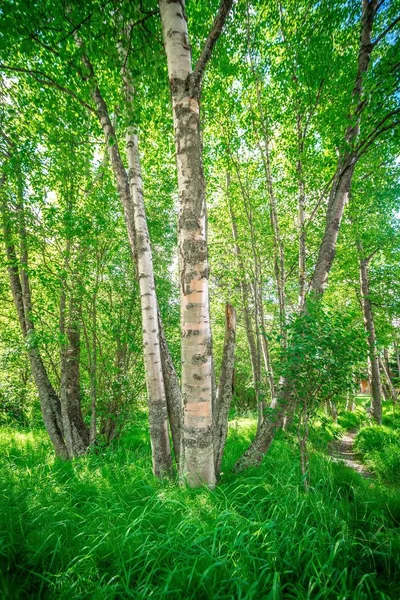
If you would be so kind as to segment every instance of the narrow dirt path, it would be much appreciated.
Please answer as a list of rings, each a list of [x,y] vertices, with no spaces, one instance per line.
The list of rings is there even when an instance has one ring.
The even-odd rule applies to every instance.
[[[353,449],[354,442],[357,432],[355,429],[347,432],[338,440],[332,441],[329,445],[329,454],[335,462],[343,462],[345,465],[354,470],[366,478],[373,478],[373,475],[367,468],[357,457]]]

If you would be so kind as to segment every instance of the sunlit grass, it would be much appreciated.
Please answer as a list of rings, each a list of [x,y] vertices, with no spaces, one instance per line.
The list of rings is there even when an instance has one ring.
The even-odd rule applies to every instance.
[[[311,458],[313,488],[310,494],[305,495],[301,484],[296,446],[288,439],[277,439],[261,468],[251,470],[239,477],[231,474],[231,467],[248,443],[255,430],[255,422],[247,419],[232,422],[220,486],[214,491],[181,489],[174,482],[154,480],[150,472],[150,450],[145,431],[125,434],[115,446],[84,457],[71,464],[55,460],[43,432],[23,433],[7,430],[0,432],[0,562],[2,577],[1,589],[4,598],[104,599],[143,598],[249,599],[268,598],[333,598],[400,598],[400,499],[397,490],[388,490],[314,453]]]

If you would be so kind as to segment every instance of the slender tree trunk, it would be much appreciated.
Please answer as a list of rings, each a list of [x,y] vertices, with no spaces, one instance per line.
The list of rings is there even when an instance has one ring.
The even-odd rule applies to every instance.
[[[96,332],[97,326],[96,310],[94,305],[96,301],[94,293],[92,309],[90,332],[83,318],[82,323],[85,339],[88,365],[90,400],[90,420],[89,439],[91,445],[95,443],[97,436],[97,390],[98,386],[97,377],[97,336]]]
[[[123,36],[118,46],[121,62],[121,73],[124,84],[127,106],[128,118],[130,123],[126,135],[126,143],[129,171],[130,192],[134,208],[134,224],[136,245],[135,249],[141,300],[142,326],[145,372],[149,411],[149,419],[151,436],[153,461],[153,470],[156,475],[161,476],[172,472],[172,462],[169,439],[167,405],[163,376],[159,330],[159,316],[154,277],[152,253],[145,209],[143,187],[138,140],[133,124],[134,114],[134,86],[127,66],[128,52],[127,48],[129,36]],[[177,443],[179,460],[179,439]]]
[[[181,464],[181,473],[189,485],[195,487],[203,483],[212,488],[215,484],[215,472],[213,450],[212,405],[211,327],[209,317],[208,277],[209,273],[206,228],[205,182],[202,161],[202,145],[200,133],[199,104],[200,91],[192,76],[191,53],[188,38],[187,22],[184,10],[184,0],[178,1],[159,0],[172,99],[174,122],[180,210],[179,215],[178,238],[180,261],[181,314],[182,395],[183,401],[183,454]]]
[[[23,215],[19,214],[20,228],[22,235],[21,245],[23,250],[22,261],[18,260],[12,238],[11,225],[4,198],[2,206],[4,241],[8,266],[8,272],[12,294],[22,334],[26,344],[28,356],[33,376],[40,400],[42,417],[47,431],[57,456],[63,459],[68,459],[68,454],[64,441],[60,401],[51,383],[36,343],[34,326],[31,320],[31,302],[28,271],[27,272],[28,260],[26,237]],[[20,272],[24,271],[24,286],[22,286]],[[19,212],[23,209],[21,196],[19,200]],[[25,309],[29,309],[28,314]]]
[[[68,315],[65,321],[65,331],[61,331],[65,336],[65,342],[62,347],[61,354],[61,411],[63,423],[64,438],[68,453],[71,458],[78,456],[84,453],[89,445],[89,432],[84,422],[81,409],[80,374],[80,303],[72,291],[69,298],[68,307]]]
[[[267,191],[269,200],[270,216],[270,221],[273,234],[274,246],[274,269],[277,288],[279,307],[279,314],[281,341],[282,348],[286,348],[287,343],[286,322],[286,303],[285,280],[285,263],[283,242],[281,236],[278,216],[276,196],[275,195],[271,168],[270,151],[270,139],[266,121],[266,117],[262,101],[259,83],[253,66],[253,73],[255,80],[258,107],[260,115],[263,138],[263,145],[259,144],[265,172]]]
[[[273,369],[270,357],[268,339],[266,333],[261,285],[262,281],[262,276],[259,258],[257,252],[257,244],[255,234],[252,206],[248,203],[248,196],[243,186],[240,174],[239,167],[235,165],[250,233],[254,270],[253,289],[255,313],[255,321],[256,333],[249,341],[253,370],[253,376],[258,412],[258,429],[264,420],[265,406],[265,402],[262,398],[261,381],[261,355],[262,355],[270,389],[271,399],[271,404],[275,405],[275,391]],[[232,204],[229,200],[229,206],[231,218],[233,236],[235,244],[235,252],[238,258],[239,267],[242,274],[241,281],[241,287],[246,322],[246,313],[248,313],[249,297],[245,280],[245,269],[238,240],[236,219],[233,210]],[[229,180],[227,177],[227,188],[229,188]],[[252,353],[251,344],[255,347]],[[250,326],[245,328],[250,332]]]
[[[90,444],[94,444],[97,436],[97,296],[99,275],[97,272],[96,279],[95,292],[93,296],[92,307],[92,336],[92,340],[90,372],[90,387],[91,409],[90,434]]]
[[[260,84],[254,64],[253,56],[250,45],[250,14],[247,10],[248,57],[253,75],[262,135],[262,143],[259,143],[259,147],[265,172],[267,192],[269,201],[270,217],[270,222],[273,234],[274,250],[274,269],[279,305],[279,315],[281,339],[281,347],[285,349],[287,344],[286,321],[286,303],[285,280],[285,266],[284,249],[280,231],[276,199],[274,188],[271,168],[270,147],[270,138],[266,114],[260,88]]]
[[[173,444],[176,464],[180,467],[180,459],[182,452],[182,441],[183,443],[182,426],[183,421],[182,414],[182,400],[180,384],[171,356],[168,346],[159,310],[158,311],[159,334],[161,355],[163,377],[167,404],[168,416]]]
[[[130,183],[120,155],[118,143],[115,130],[110,118],[107,106],[96,82],[94,70],[89,59],[85,53],[82,58],[88,73],[88,77],[92,84],[91,93],[96,109],[96,113],[102,127],[119,195],[123,208],[130,246],[140,287],[140,278],[139,255],[141,251],[136,245],[136,233],[135,204],[131,194]],[[154,474],[160,474],[169,472],[171,468],[171,459],[168,436],[166,434],[166,407],[162,408],[156,408],[156,402],[149,398],[149,414]],[[155,343],[159,354],[163,351],[164,355],[158,362],[164,369],[167,364],[172,376],[176,380],[176,376],[157,307],[157,317],[154,321],[149,331],[150,335],[154,334],[154,328],[161,338]],[[159,389],[156,396],[161,403],[169,400],[170,404],[177,402],[175,381],[170,385]],[[127,70],[123,68],[123,75],[129,104],[133,101],[133,91],[129,82],[126,78]],[[152,393],[155,386],[154,373],[146,371],[146,383],[151,385]],[[135,160],[135,147],[131,140],[128,154],[132,162],[139,158],[138,152]],[[143,221],[143,225],[147,231],[147,224],[145,220],[144,204],[142,204],[142,211],[139,217],[139,222]],[[74,36],[78,47],[83,48],[83,43],[78,36]],[[178,412],[175,406],[171,406],[170,415],[174,415]],[[156,380],[162,380],[163,372],[161,368]],[[179,439],[175,451],[179,460]],[[145,360],[145,367],[149,366],[149,354]],[[136,193],[137,187],[137,179],[132,188]],[[153,292],[155,296],[153,271],[149,278],[153,277]],[[147,316],[142,314],[143,322],[147,321]],[[130,168],[131,173],[135,172],[134,178],[137,178],[137,173]],[[163,461],[155,465],[155,459]],[[175,431],[180,428],[175,424]],[[141,300],[144,296],[141,289]],[[168,396],[167,392],[174,392]],[[127,111],[131,113],[132,107]],[[128,136],[133,136],[131,131]],[[140,175],[140,162],[139,167],[139,177]],[[143,324],[143,329],[147,328]],[[136,196],[136,205],[138,200]],[[149,241],[147,236],[147,245]]]
[[[321,243],[311,285],[312,290],[317,293],[323,293],[327,283],[329,273],[335,257],[337,240],[345,205],[348,200],[353,174],[358,157],[354,149],[359,136],[362,111],[364,106],[362,97],[363,87],[363,79],[369,67],[371,54],[373,46],[371,42],[372,30],[378,0],[362,0],[362,22],[357,73],[352,95],[352,109],[349,116],[349,124],[346,133],[342,151],[340,155],[330,194],[326,216],[325,232]]]
[[[274,379],[274,374],[272,360],[270,354],[268,337],[266,331],[263,306],[261,298],[260,301],[260,324],[262,340],[262,351],[264,360],[264,364],[267,374],[269,384],[271,399],[271,407],[274,407],[276,403],[276,393]]]
[[[302,309],[304,305],[306,292],[306,239],[305,216],[305,187],[303,169],[302,159],[304,148],[304,141],[301,126],[300,116],[298,114],[297,119],[298,147],[298,158],[296,167],[297,168],[299,193],[298,198],[298,232],[299,254],[299,293],[298,304],[300,309]]]
[[[390,378],[392,377],[389,361],[389,353],[388,348],[384,348],[383,352],[386,369]]]
[[[361,245],[358,241],[358,249],[360,256],[360,279],[362,303],[365,329],[367,333],[369,352],[368,357],[371,393],[372,397],[372,416],[380,425],[382,421],[382,406],[381,385],[379,367],[379,361],[376,346],[376,338],[374,321],[371,301],[370,296],[368,266],[368,260],[361,257],[362,251]]]
[[[362,96],[363,88],[363,78],[368,70],[372,48],[371,40],[373,23],[377,7],[377,0],[362,0],[362,20],[357,72],[352,95],[352,104],[349,116],[350,123],[346,131],[343,145],[344,149],[341,154],[332,186],[327,210],[325,231],[320,245],[318,257],[311,284],[311,288],[314,293],[322,294],[326,286],[328,275],[335,256],[337,239],[344,208],[349,192],[356,162],[358,158],[353,149],[359,136],[361,116],[364,104]],[[252,444],[235,465],[235,470],[240,471],[252,465],[259,464],[272,443],[275,433],[282,425],[286,411],[293,404],[291,389],[294,382],[285,381],[278,394],[278,399],[276,407],[270,421],[265,420]]]
[[[309,432],[309,428],[308,424],[309,418],[309,414],[302,414],[299,419],[298,428],[297,435],[298,433],[298,438],[300,454],[300,459],[301,471],[305,492],[308,493],[310,485],[310,481],[309,458],[307,444]]]
[[[345,410],[349,412],[354,412],[355,408],[355,400],[353,395],[351,394],[353,393],[348,392]]]
[[[24,200],[22,177],[20,168],[18,164],[17,183],[17,191],[18,201],[17,208],[19,227],[20,251],[20,267],[19,271],[26,331],[26,339],[29,346],[33,346],[28,352],[33,374],[39,393],[42,412],[46,428],[55,448],[56,453],[62,458],[67,458],[68,448],[65,439],[64,425],[62,417],[62,408],[60,400],[52,386],[38,348],[36,347],[34,325],[31,319],[32,309],[32,302],[28,271],[28,247],[26,227],[25,223]]]
[[[380,361],[381,368],[385,376],[386,381],[389,392],[390,397],[394,403],[397,403],[397,399],[398,400],[396,391],[394,387],[391,379],[389,370],[388,370],[386,361],[382,360],[382,358],[379,358],[379,363]]]
[[[234,242],[234,247],[238,265],[239,275],[239,282],[241,294],[243,316],[250,356],[252,372],[253,385],[255,393],[256,404],[259,414],[259,391],[261,375],[259,367],[260,363],[257,353],[256,341],[254,333],[252,320],[249,307],[249,292],[246,278],[246,274],[238,238],[237,223],[229,193],[230,177],[227,173],[227,188],[228,202],[231,220],[232,233]]]
[[[345,205],[347,203],[356,162],[356,158],[354,154],[350,153],[338,165],[334,184],[331,191],[327,212],[325,230],[322,242],[320,246],[316,265],[311,284],[311,289],[317,293],[322,294],[325,289],[327,282],[329,273],[335,257],[337,240],[342,218]]]
[[[261,315],[262,309],[261,274],[256,246],[257,245],[254,227],[253,210],[247,193],[243,185],[240,173],[239,166],[235,164],[239,183],[242,195],[242,199],[250,232],[250,238],[254,270],[253,285],[254,308],[256,333],[255,332],[256,348],[257,370],[257,389],[256,393],[257,397],[258,415],[258,428],[260,428],[264,419],[265,408],[265,403],[263,398],[263,394],[261,376],[261,359],[262,349],[266,344],[261,341],[262,331]]]
[[[233,389],[234,360],[236,329],[236,318],[235,309],[230,304],[226,304],[226,315],[225,336],[222,363],[216,403],[216,412],[214,416],[214,452],[216,477],[219,478],[221,465],[227,436],[228,430],[228,418],[232,397]]]
[[[394,347],[396,355],[397,366],[398,376],[400,379],[400,355],[397,343],[395,341],[394,343]]]
[[[150,436],[152,445],[153,471],[155,475],[162,476],[171,473],[172,464],[169,439],[167,409],[161,358],[158,318],[158,309],[156,296],[150,240],[144,206],[143,190],[137,136],[130,128],[127,133],[127,151],[129,167],[129,177],[131,194],[134,206],[136,241],[136,252],[141,301],[143,341],[146,383],[149,409]]]
[[[338,420],[338,416],[337,409],[335,402],[333,400],[329,399],[327,402],[328,407],[330,415],[334,423],[337,424]]]

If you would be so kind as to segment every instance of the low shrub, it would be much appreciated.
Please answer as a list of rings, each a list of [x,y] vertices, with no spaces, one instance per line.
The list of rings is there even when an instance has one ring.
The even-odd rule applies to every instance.
[[[361,419],[359,413],[346,411],[338,416],[338,423],[342,428],[347,430],[350,429],[357,429],[361,423]]]
[[[384,481],[394,484],[400,485],[400,447],[398,443],[396,444],[391,444],[378,451],[373,451],[368,453],[364,456],[364,460],[370,469],[374,471],[378,477],[379,477]]]
[[[397,406],[397,408],[393,407],[394,408],[388,409],[383,411],[382,424],[387,427],[391,427],[400,429],[400,410]]]
[[[381,451],[386,447],[400,442],[400,434],[384,426],[369,426],[360,430],[355,439],[354,447],[357,452],[363,455],[373,451]]]

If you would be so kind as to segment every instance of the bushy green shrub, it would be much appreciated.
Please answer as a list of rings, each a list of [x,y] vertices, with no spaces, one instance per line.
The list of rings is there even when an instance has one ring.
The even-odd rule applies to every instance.
[[[392,430],[384,426],[375,426],[362,429],[356,437],[354,447],[356,451],[362,455],[364,461],[371,470],[380,478],[384,481],[391,484],[400,484],[400,433]]]
[[[345,411],[338,416],[338,424],[345,429],[355,429],[359,427],[361,422],[360,415],[354,412]]]
[[[355,439],[354,447],[356,451],[363,455],[373,451],[380,451],[392,444],[400,443],[400,435],[387,427],[383,426],[369,426],[371,427],[366,427],[360,430]]]
[[[395,409],[395,408],[388,409],[387,407],[383,406],[383,411],[382,424],[387,427],[391,427],[400,429],[400,412],[399,408]]]
[[[400,483],[400,446],[398,442],[397,444],[391,444],[385,447],[380,451],[373,451],[365,455],[365,460],[367,464],[379,477],[388,482],[399,485]]]
[[[0,384],[0,426],[9,426],[24,427],[28,425],[29,419],[29,408],[22,392],[13,386],[7,386]]]
[[[343,433],[343,429],[339,424],[335,424],[331,419],[321,415],[319,415],[313,422],[310,428],[309,439],[314,448],[325,452],[329,443],[340,438]]]

